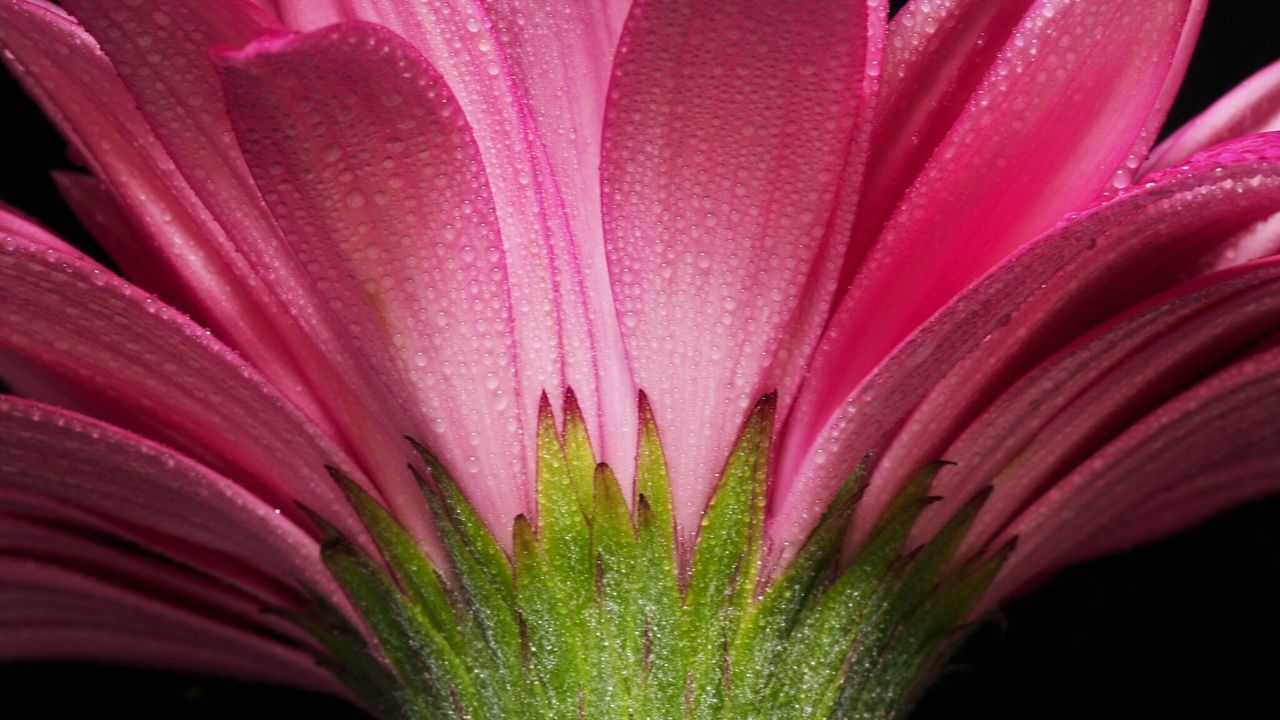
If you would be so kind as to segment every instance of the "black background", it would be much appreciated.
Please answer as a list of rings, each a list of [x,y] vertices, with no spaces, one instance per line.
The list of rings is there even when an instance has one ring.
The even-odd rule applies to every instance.
[[[1280,663],[1280,497],[1229,512],[1195,529],[1159,543],[1069,569],[1028,596],[1009,603],[1002,616],[980,628],[912,715],[917,720],[963,717],[1001,718],[1130,717],[1276,717],[1275,690]],[[295,691],[222,680],[122,668],[29,664],[0,668],[0,713],[8,717],[72,718],[90,714],[121,714],[137,718],[275,718],[281,713],[338,719],[364,717],[342,701]],[[1271,1],[1221,0],[1212,7],[1170,125],[1178,125],[1255,70],[1280,56],[1277,16]],[[67,166],[63,144],[8,76],[0,72],[0,120],[6,133],[0,148],[0,199],[36,216],[66,238],[92,247],[48,181],[47,169]]]

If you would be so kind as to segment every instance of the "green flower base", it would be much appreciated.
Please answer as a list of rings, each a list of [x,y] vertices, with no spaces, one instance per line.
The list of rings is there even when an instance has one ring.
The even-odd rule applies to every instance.
[[[905,547],[908,532],[925,506],[936,465],[922,470],[882,517],[856,556],[841,570],[840,547],[860,488],[861,472],[846,483],[794,559],[767,580],[762,576],[764,504],[775,401],[764,397],[749,415],[707,508],[693,549],[685,554],[677,544],[666,467],[654,418],[643,400],[634,499],[628,506],[609,466],[596,463],[582,418],[570,393],[560,431],[545,400],[539,417],[538,521],[516,517],[509,557],[440,463],[423,446],[414,443],[431,473],[419,483],[448,553],[449,567],[436,569],[405,530],[370,496],[336,470],[332,471],[369,529],[383,558],[376,560],[322,519],[324,561],[366,623],[378,646],[317,597],[308,612],[292,615],[329,651],[321,658],[368,708],[382,718],[603,719],[767,718],[774,719],[881,718],[902,716],[967,629],[965,620],[1012,547],[961,561],[952,557],[986,494],[971,499],[926,546]]]

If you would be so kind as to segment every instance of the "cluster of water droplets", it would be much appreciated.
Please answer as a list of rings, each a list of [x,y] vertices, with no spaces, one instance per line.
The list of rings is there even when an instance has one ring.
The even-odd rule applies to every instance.
[[[241,139],[266,201],[322,296],[357,346],[391,348],[397,371],[408,378],[428,431],[426,438],[450,465],[498,497],[512,497],[511,478],[525,477],[516,357],[506,260],[484,168],[462,112],[441,80],[401,40],[381,31],[351,31],[300,42],[312,44],[254,63],[235,81],[240,91]],[[324,77],[312,75],[313,67],[337,60],[352,61],[354,69],[326,65]],[[383,68],[375,79],[364,73],[369,61]]]
[[[664,427],[687,429],[667,439],[679,507],[686,521],[703,505],[707,489],[695,479],[715,476],[747,407],[787,376],[788,366],[769,373],[806,293],[821,296],[830,264],[823,252],[861,99],[865,22],[858,9],[817,2],[791,8],[755,3],[713,10],[654,3],[639,7],[619,48],[606,118],[602,175],[606,246],[618,313],[637,382],[649,392]]]

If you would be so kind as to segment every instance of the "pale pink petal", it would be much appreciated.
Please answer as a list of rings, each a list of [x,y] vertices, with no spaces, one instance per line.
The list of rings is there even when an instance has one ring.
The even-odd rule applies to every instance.
[[[229,476],[291,517],[298,517],[294,502],[302,501],[357,535],[359,526],[342,495],[325,473],[325,464],[344,466],[357,477],[364,477],[353,464],[252,369],[202,329],[171,308],[125,282],[73,251],[43,247],[16,236],[0,237],[0,349],[33,363],[92,404],[95,415],[168,444]]]
[[[1055,225],[1067,212],[1085,209],[1106,190],[1127,184],[1150,145],[1185,68],[1203,12],[1204,0],[1158,0],[1138,8],[1128,1],[1074,2],[1040,0],[1032,5],[960,115],[900,201],[835,314],[806,381],[812,391],[804,394],[788,430],[797,443],[811,443],[822,424],[838,410],[839,402],[897,344],[954,295],[1023,244]]]
[[[23,490],[55,499],[97,516],[117,534],[167,557],[221,576],[243,590],[262,592],[266,580],[278,586],[309,587],[331,596],[335,602],[341,597],[320,561],[318,544],[283,514],[233,482],[168,449],[114,427],[58,409],[0,395],[0,487]],[[14,512],[11,502],[4,506]]]
[[[672,0],[642,0],[635,5],[620,47],[605,127],[602,179],[609,266],[632,370],[654,407],[670,469],[678,527],[691,536],[747,411],[763,394],[780,389],[782,407],[787,406],[829,305],[849,224],[835,212],[840,197],[858,178],[848,168],[861,168],[859,122],[866,108],[868,63],[877,60],[883,17],[865,3],[813,1],[787,7],[757,2],[689,3]]]
[[[1256,73],[1163,141],[1152,152],[1144,164],[1140,174],[1148,174],[1181,163],[1194,154],[1210,147],[1238,137],[1280,129],[1280,62],[1276,62]]]
[[[417,46],[450,86],[475,133],[499,216],[515,315],[515,334],[524,381],[521,401],[526,427],[534,427],[540,392],[547,390],[558,413],[563,387],[572,386],[582,406],[598,453],[614,467],[625,485],[634,464],[636,429],[635,391],[621,343],[601,241],[599,170],[601,120],[614,50],[630,0],[586,2],[469,2],[465,0],[427,0],[412,3],[384,0],[280,0],[281,16],[290,27],[308,29],[343,20],[364,19],[390,28]]]
[[[960,432],[1009,385],[1068,341],[1121,311],[1196,274],[1232,234],[1280,208],[1280,135],[1268,134],[1243,140],[1197,157],[1192,164],[1154,178],[1027,246],[954,300],[900,346],[843,401],[840,412],[829,419],[818,442],[785,447],[770,520],[770,534],[784,544],[802,538],[839,482],[869,453],[875,452],[876,468],[856,514],[855,533],[863,533],[914,471],[939,458]]]
[[[250,167],[275,218],[354,342],[411,390],[426,432],[420,437],[449,465],[497,536],[506,538],[513,517],[533,511],[533,432],[522,427],[520,384],[504,251],[484,170],[465,117],[438,75],[412,46],[390,31],[366,23],[345,23],[309,34],[271,37],[222,58],[222,69],[232,121]]]
[[[311,656],[276,639],[268,639],[243,628],[213,619],[67,568],[29,558],[0,556],[0,660],[72,660],[138,664],[195,672],[206,672],[340,693],[331,676],[316,665]]]
[[[1089,455],[1170,397],[1280,325],[1280,260],[1270,260],[1217,273],[1176,289],[1129,312],[1077,342],[1023,378],[982,414],[941,456],[958,464],[940,472],[933,491],[946,497],[938,509],[930,508],[917,530],[917,538],[928,537],[962,501],[983,486],[995,482],[995,489],[967,537],[962,553],[980,548],[1018,512]]]
[[[1214,503],[1199,509],[1174,502],[1178,523],[1191,522],[1223,500],[1222,491],[1229,491],[1228,500],[1256,496],[1280,489],[1280,431],[1274,420],[1280,410],[1280,349],[1272,348],[1238,361],[1165,405],[1094,455],[1018,517],[1003,534],[1020,538],[1019,546],[988,593],[987,603],[997,601],[1069,560],[1092,539],[1102,535],[1101,548],[1109,545],[1104,535],[1127,524],[1127,518],[1153,503],[1161,504],[1167,494],[1187,500],[1206,494]],[[1165,527],[1164,519],[1152,524],[1128,529],[1128,540],[1140,540]]]

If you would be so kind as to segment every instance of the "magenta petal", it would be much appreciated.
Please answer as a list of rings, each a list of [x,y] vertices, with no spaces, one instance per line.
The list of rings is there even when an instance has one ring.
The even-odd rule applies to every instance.
[[[856,532],[863,532],[915,469],[940,458],[952,440],[1006,387],[1069,340],[1126,308],[1175,285],[1200,268],[1232,234],[1280,208],[1280,134],[1269,134],[1246,139],[1197,157],[1192,164],[1160,176],[1033,242],[954,300],[900,346],[842,402],[840,411],[824,419],[825,428],[813,443],[792,435],[784,449],[770,532],[787,541],[803,537],[825,499],[866,454],[876,451],[878,464],[858,510]]]
[[[223,580],[253,592],[262,586],[255,578],[265,578],[283,586],[301,583],[318,590],[328,590],[335,603],[341,597],[321,563],[317,543],[277,510],[235,483],[155,443],[110,426],[57,409],[10,397],[0,397],[0,487],[22,490],[58,500],[101,518],[114,532],[170,558],[215,574],[223,567],[244,568],[246,572],[233,577],[223,573]]]
[[[1142,168],[1141,174],[1145,175],[1183,162],[1196,153],[1234,138],[1280,129],[1280,62],[1276,62],[1253,75],[1166,139],[1154,149]]]
[[[1280,325],[1280,258],[1209,275],[1125,313],[1048,361],[1015,384],[955,441],[943,456],[958,464],[940,473],[935,491],[946,497],[938,510],[930,510],[918,534],[925,538],[967,496],[994,480],[996,487],[966,540],[966,550],[976,550],[993,537],[1012,517],[1105,442],[1120,433],[1171,396]]]
[[[363,477],[351,461],[251,368],[200,328],[178,313],[74,252],[42,247],[14,235],[0,240],[0,307],[4,308],[4,322],[0,324],[0,349],[18,356],[75,388],[97,416],[164,442],[228,475],[289,515],[296,517],[295,500],[329,515],[357,536],[359,526],[341,494],[323,470],[326,463],[347,467],[356,477]]]
[[[633,373],[653,405],[669,462],[679,527],[691,534],[748,409],[765,393],[778,389],[786,407],[826,314],[849,224],[836,210],[842,192],[856,191],[856,172],[861,169],[859,125],[869,92],[866,68],[878,55],[882,17],[863,3],[814,1],[784,7],[760,2],[691,3],[662,0],[646,0],[635,5],[620,47],[606,120],[602,173],[606,242],[616,301]]]
[[[1029,10],[966,107],[901,200],[838,309],[806,382],[814,389],[804,402],[803,425],[792,424],[792,433],[811,438],[818,427],[810,423],[837,412],[837,403],[898,343],[954,295],[1023,244],[1052,227],[1065,213],[1086,208],[1106,189],[1127,184],[1161,124],[1167,104],[1182,75],[1204,9],[1201,0],[1159,0],[1137,9],[1128,1],[1069,3],[1039,0]]]
[[[158,600],[141,593],[46,562],[0,554],[0,660],[69,660],[128,663],[286,683],[326,691],[340,691],[330,675],[317,666],[309,653],[233,624]]]
[[[137,588],[152,596],[243,627],[277,635],[297,643],[311,643],[305,631],[281,617],[261,613],[263,607],[287,607],[296,602],[278,588],[251,592],[225,584],[225,577],[208,573],[205,568],[191,569],[154,555],[149,547],[142,551],[107,537],[85,535],[85,528],[64,526],[57,522],[65,518],[30,518],[17,514],[0,514],[0,556],[38,558],[43,562],[73,568],[127,587]]]
[[[394,385],[410,388],[420,436],[456,474],[480,512],[501,537],[515,515],[532,512],[533,444],[525,431],[505,255],[483,165],[465,117],[437,73],[400,37],[373,24],[347,23],[305,35],[267,38],[223,58],[221,68],[233,124],[249,165],[278,224],[351,338],[383,374],[398,378]],[[317,113],[315,108],[337,108],[336,112]],[[384,72],[393,63],[399,72]]]
[[[191,293],[178,274],[173,272],[163,255],[155,253],[146,238],[147,231],[137,226],[133,217],[117,200],[108,185],[95,177],[69,171],[54,171],[53,177],[62,196],[84,226],[131,282],[195,317],[201,324],[210,325],[222,321],[221,317],[206,318],[201,313],[206,303]]]
[[[1097,550],[1111,547],[1116,541],[1107,534],[1116,533],[1127,542],[1141,540],[1177,525],[1194,521],[1226,502],[1280,490],[1280,436],[1274,419],[1280,411],[1280,349],[1271,348],[1240,360],[1166,404],[1088,460],[1025,511],[1004,534],[1021,538],[1019,548],[988,593],[988,603],[1003,597],[1066,562],[1077,558],[1092,540]],[[1151,506],[1173,512],[1170,518],[1142,518],[1142,510]],[[1130,515],[1148,521],[1145,525],[1131,526]],[[1207,498],[1203,507],[1194,503]]]

